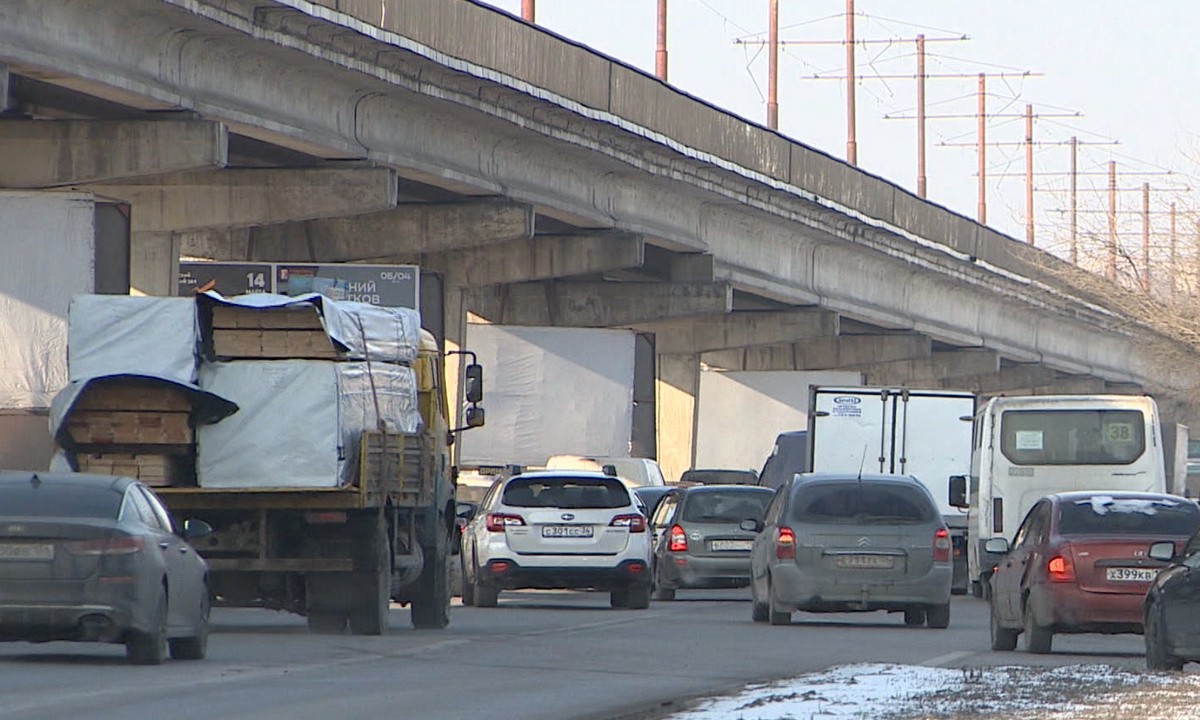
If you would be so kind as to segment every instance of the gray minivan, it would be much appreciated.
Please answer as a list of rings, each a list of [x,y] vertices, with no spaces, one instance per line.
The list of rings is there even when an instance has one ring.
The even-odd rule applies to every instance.
[[[741,527],[757,532],[751,552],[752,617],[755,621],[789,625],[793,611],[824,612],[902,611],[906,624],[945,628],[949,623],[952,570],[950,535],[931,494],[919,480],[907,475],[820,473],[795,475],[778,489],[762,521],[746,520]]]

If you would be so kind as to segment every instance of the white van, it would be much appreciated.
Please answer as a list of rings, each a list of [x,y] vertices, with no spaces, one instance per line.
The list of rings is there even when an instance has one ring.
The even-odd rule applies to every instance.
[[[968,570],[975,596],[983,596],[992,567],[1000,557],[983,549],[987,540],[996,536],[1010,539],[1028,510],[1046,494],[1080,490],[1115,490],[1156,493],[1167,493],[1163,446],[1157,405],[1150,396],[1120,395],[1039,396],[991,398],[976,415],[970,477],[950,478],[950,504],[968,508]]]
[[[604,471],[605,466],[611,466],[617,476],[630,488],[665,485],[665,479],[656,460],[645,458],[613,457],[589,457],[574,455],[555,455],[547,460],[546,469],[562,469]]]

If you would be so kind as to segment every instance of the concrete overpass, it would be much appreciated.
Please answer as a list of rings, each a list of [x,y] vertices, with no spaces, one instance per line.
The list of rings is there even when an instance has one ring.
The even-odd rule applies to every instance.
[[[485,6],[457,0],[6,0],[0,8],[0,189],[81,190],[131,203],[130,286],[146,294],[172,294],[180,255],[230,260],[416,263],[441,275],[449,341],[463,342],[469,313],[507,324],[637,327],[657,333],[659,459],[676,473],[690,464],[694,405],[700,363],[728,369],[859,369],[868,383],[1016,392],[1155,392],[1165,401],[1186,380],[1156,364],[1142,330],[1132,330],[1099,299],[1062,284],[1068,267],[1042,253],[778,133],[701,102],[635,69]],[[1167,407],[1180,420],[1191,414],[1186,407]]]

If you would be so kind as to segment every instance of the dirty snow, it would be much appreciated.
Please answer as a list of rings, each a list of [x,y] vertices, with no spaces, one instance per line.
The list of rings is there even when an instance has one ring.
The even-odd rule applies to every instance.
[[[855,664],[780,682],[749,686],[737,695],[699,701],[691,709],[667,716],[671,720],[932,720],[937,719],[1006,720],[1200,720],[1200,675],[1132,671],[1097,664],[1052,668],[1018,667],[944,668],[890,664]]]

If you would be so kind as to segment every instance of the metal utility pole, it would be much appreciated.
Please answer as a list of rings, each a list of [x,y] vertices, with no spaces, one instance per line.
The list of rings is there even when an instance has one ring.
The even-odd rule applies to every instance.
[[[665,82],[668,80],[667,29],[667,0],[658,0],[657,15],[656,75],[661,80]]]
[[[855,29],[854,0],[846,0],[846,38],[845,42],[847,89],[847,162],[851,165],[857,165],[856,116],[854,31]]]
[[[917,182],[917,196],[925,199],[927,190],[926,159],[925,110],[926,106],[925,91],[925,34],[918,34],[916,39],[917,59]]]
[[[1169,208],[1170,229],[1169,242],[1169,255],[1170,259],[1169,274],[1169,298],[1170,304],[1174,305],[1176,302],[1178,268],[1176,222],[1176,204],[1171,202]]]
[[[1033,119],[1032,104],[1027,104],[1025,108],[1025,163],[1026,185],[1026,235],[1027,243],[1032,246],[1035,242],[1034,227],[1033,156]]]
[[[521,15],[522,19],[530,23],[535,23],[535,0],[522,0],[521,11]]]
[[[1070,176],[1069,180],[1070,188],[1070,238],[1069,242],[1070,252],[1070,261],[1072,265],[1078,265],[1078,247],[1077,243],[1078,235],[1077,170],[1077,157],[1078,139],[1073,135],[1070,139],[1070,164],[1069,168]]]
[[[1143,220],[1141,254],[1142,273],[1141,284],[1144,293],[1149,293],[1151,276],[1150,253],[1150,187],[1148,182],[1144,182],[1142,186],[1142,212]]]
[[[1117,194],[1116,165],[1115,161],[1108,161],[1108,198],[1109,202],[1108,213],[1108,221],[1109,235],[1107,259],[1106,276],[1109,280],[1116,281],[1117,239],[1116,223],[1117,211]]]
[[[769,45],[768,62],[769,69],[768,88],[767,119],[768,127],[772,129],[778,129],[778,50],[779,46],[778,33],[779,20],[778,15],[778,0],[769,0],[769,20],[768,41]]]
[[[977,136],[978,178],[977,219],[980,224],[986,225],[986,76],[983,72],[978,77],[977,104]]]

